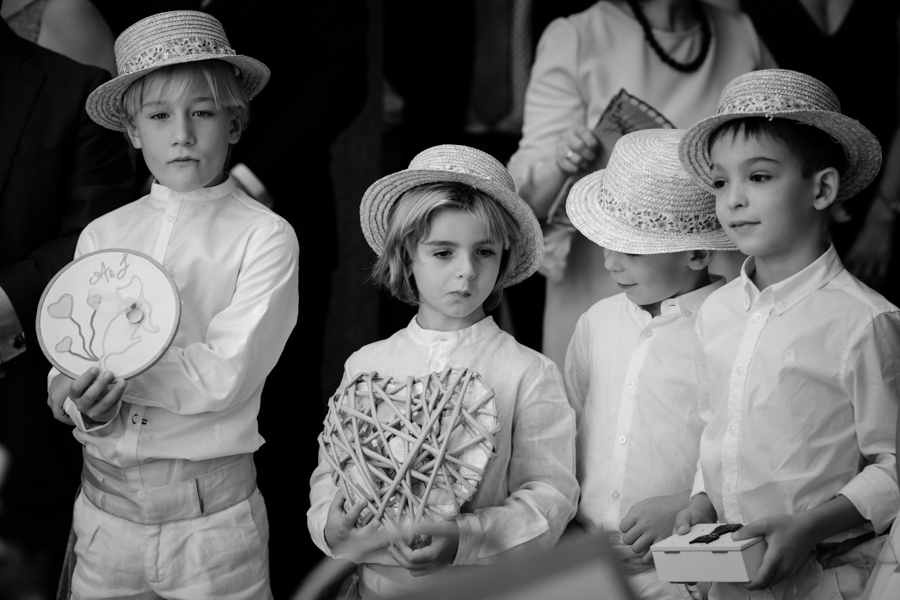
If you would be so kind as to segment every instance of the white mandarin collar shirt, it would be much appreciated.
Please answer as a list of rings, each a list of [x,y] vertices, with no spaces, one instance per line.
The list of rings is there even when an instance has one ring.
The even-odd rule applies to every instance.
[[[233,178],[219,185],[181,194],[155,183],[149,195],[96,219],[82,232],[76,250],[76,257],[105,248],[127,248],[148,254],[162,264],[175,281],[182,301],[182,319],[171,347],[153,367],[128,382],[118,416],[108,424],[88,431],[76,427],[74,434],[91,455],[123,468],[162,458],[198,460],[256,451],[263,442],[256,426],[264,380],[276,363],[298,316],[298,239],[289,223],[236,188]]]
[[[701,387],[701,414],[709,421],[701,437],[700,465],[693,492],[706,491],[721,521],[744,523],[775,514],[794,514],[825,503],[839,493],[848,498],[871,525],[830,538],[835,542],[873,529],[882,533],[897,515],[900,503],[895,467],[895,429],[900,393],[900,311],[847,272],[832,246],[822,256],[796,275],[759,291],[753,283],[754,259],[746,260],[741,276],[711,296],[701,310],[696,327],[704,361],[699,372]]]
[[[574,414],[567,402],[561,378],[555,364],[542,355],[523,346],[497,326],[490,316],[468,328],[453,332],[424,330],[413,320],[390,338],[363,347],[348,358],[341,386],[361,372],[374,372],[400,380],[427,375],[430,371],[465,367],[476,371],[495,392],[500,423],[495,456],[489,462],[476,493],[455,519],[460,529],[459,548],[453,565],[440,573],[426,577],[413,577],[382,550],[351,558],[362,565],[361,580],[370,594],[385,597],[416,590],[438,578],[464,577],[472,565],[494,563],[522,550],[553,546],[575,513],[579,489],[575,476]],[[308,527],[313,540],[328,556],[334,556],[323,536],[329,506],[337,491],[329,463],[322,459],[312,475]]]
[[[604,531],[615,549],[631,568],[640,569],[639,558],[622,540],[619,524],[633,505],[650,497],[689,492],[696,472],[700,434],[704,424],[697,413],[694,326],[701,304],[715,290],[724,285],[724,279],[716,277],[712,283],[692,292],[663,302],[658,317],[654,317],[621,294],[599,301],[580,318],[568,348],[565,365],[565,381],[568,398],[577,415],[577,473],[582,492],[576,519],[590,532]]]

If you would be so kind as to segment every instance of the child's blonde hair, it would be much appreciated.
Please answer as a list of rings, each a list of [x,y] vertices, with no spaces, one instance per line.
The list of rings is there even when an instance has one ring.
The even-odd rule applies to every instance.
[[[162,80],[161,94],[166,97],[181,99],[190,91],[192,84],[196,78],[202,78],[206,83],[217,108],[225,107],[229,109],[243,131],[249,118],[249,100],[238,80],[233,66],[223,61],[213,59],[172,65],[160,68],[133,82],[126,90],[123,97],[123,107],[126,117],[124,121],[129,125],[134,126],[134,118],[141,111],[144,89],[156,80]]]
[[[449,182],[421,185],[408,190],[392,206],[383,251],[372,269],[372,279],[387,289],[393,296],[406,303],[415,306],[419,304],[418,294],[412,274],[412,258],[416,251],[418,243],[426,239],[432,219],[440,212],[448,210],[465,212],[472,215],[484,224],[490,240],[499,242],[503,249],[500,270],[492,291],[483,305],[486,310],[491,310],[499,304],[503,289],[511,279],[514,267],[518,262],[523,246],[519,227],[516,221],[502,205],[488,194],[466,184]]]

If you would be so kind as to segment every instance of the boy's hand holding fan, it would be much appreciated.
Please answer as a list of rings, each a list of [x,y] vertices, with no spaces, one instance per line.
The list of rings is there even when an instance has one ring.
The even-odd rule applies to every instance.
[[[445,368],[442,373],[433,373],[401,382],[372,373],[358,374],[331,398],[323,432],[319,438],[320,449],[334,471],[335,484],[342,490],[335,502],[344,504],[339,516],[330,515],[328,528],[337,537],[350,540],[364,533],[366,540],[387,536],[395,546],[389,550],[399,564],[414,572],[431,570],[452,562],[458,540],[458,532],[451,520],[474,495],[490,458],[494,456],[495,436],[500,427],[493,391],[474,370]],[[358,532],[337,532],[338,516],[346,526],[355,521]]]

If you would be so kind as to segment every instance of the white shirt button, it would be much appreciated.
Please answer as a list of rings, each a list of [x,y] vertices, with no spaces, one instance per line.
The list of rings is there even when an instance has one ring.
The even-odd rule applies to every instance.
[[[648,330],[644,333],[645,337],[650,338],[653,336],[653,332]]]
[[[757,321],[761,321],[763,317],[761,313],[757,313],[754,315],[754,319]]]
[[[432,362],[431,365],[431,369],[435,371],[441,370],[440,369],[440,364],[437,362]]]
[[[264,310],[265,309],[261,306],[257,306],[254,308],[254,312],[258,314],[263,312]]]
[[[611,495],[614,500],[618,500],[620,498],[620,494],[618,491],[614,491]]]
[[[620,543],[621,539],[621,536],[617,534],[609,535],[609,539],[611,543],[616,544]]]
[[[176,217],[175,215],[170,213],[166,215],[166,219],[169,221],[174,221]]]
[[[623,435],[618,438],[618,440],[620,444],[624,444],[628,441],[627,440],[626,436]]]
[[[736,371],[738,375],[742,375],[744,372],[744,367],[742,366],[738,366],[736,370]]]
[[[779,310],[783,310],[786,306],[786,303],[782,301],[780,301],[776,304],[776,308]]]
[[[691,317],[692,315],[692,311],[688,310],[684,311],[684,316],[687,317]]]
[[[627,388],[629,389],[633,389],[635,388],[635,384],[632,380],[632,382],[629,382]]]
[[[736,429],[735,425],[733,424],[729,426],[728,431],[732,434],[734,434]]]

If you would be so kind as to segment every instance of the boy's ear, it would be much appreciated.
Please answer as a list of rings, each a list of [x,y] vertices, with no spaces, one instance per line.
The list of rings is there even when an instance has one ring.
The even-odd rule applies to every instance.
[[[815,186],[815,195],[813,205],[815,209],[821,211],[826,209],[832,205],[836,200],[840,184],[840,175],[836,168],[828,167],[813,175]]]
[[[230,123],[229,140],[229,144],[236,144],[240,139],[244,126],[243,121],[233,115]]]
[[[130,117],[125,117],[124,122],[126,129],[126,134],[135,149],[142,149],[140,138],[136,128],[132,123]]]
[[[690,269],[698,271],[707,268],[714,258],[716,254],[716,250],[692,250],[688,252],[687,263]]]

